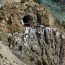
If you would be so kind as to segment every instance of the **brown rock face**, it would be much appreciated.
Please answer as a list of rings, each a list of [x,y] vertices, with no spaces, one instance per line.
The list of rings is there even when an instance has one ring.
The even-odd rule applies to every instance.
[[[64,38],[65,35],[63,35],[62,43],[61,52],[61,65],[65,65],[65,36]]]
[[[20,3],[21,4],[11,3],[11,4],[6,4],[5,7],[3,7],[3,10],[1,10],[0,14],[1,14],[1,17],[3,17],[3,19],[1,21],[2,28],[5,24],[4,23],[6,23],[6,29],[9,29],[9,31],[11,30],[11,31],[16,31],[16,28],[17,30],[22,30],[23,27],[23,24],[25,26],[25,24],[28,24],[29,25],[30,24],[30,26],[35,26],[36,24],[41,24],[42,23],[44,26],[50,26],[49,22],[50,22],[49,16],[50,14],[48,13],[47,10],[43,7],[42,6],[36,3],[32,3],[30,4],[29,2],[23,3],[22,4]],[[4,23],[2,23],[3,21],[4,20]],[[4,24],[3,26],[2,24]],[[51,21],[54,22],[54,21]],[[26,19],[24,20],[24,19]],[[27,21],[27,20],[29,20]],[[12,2],[12,1],[11,1]],[[15,4],[15,5],[14,4]],[[5,20],[4,19],[5,19]],[[29,21],[29,22],[28,21]],[[10,29],[9,28],[10,28]]]
[[[0,31],[1,29],[0,35],[0,39],[3,43],[4,44],[8,46],[9,46],[10,52],[12,52],[18,59],[22,61],[27,65],[65,65],[64,61],[65,59],[65,52],[64,48],[65,44],[63,43],[65,43],[64,39],[65,41],[64,36],[65,38],[64,33],[61,29],[58,28],[61,28],[59,23],[56,23],[57,19],[56,21],[55,19],[51,14],[47,12],[46,8],[41,5],[38,4],[33,2],[32,4],[30,0],[30,2],[20,3],[11,3],[7,4],[3,7],[1,8],[0,13]],[[14,0],[10,1],[13,2]],[[9,0],[8,1],[10,2]]]

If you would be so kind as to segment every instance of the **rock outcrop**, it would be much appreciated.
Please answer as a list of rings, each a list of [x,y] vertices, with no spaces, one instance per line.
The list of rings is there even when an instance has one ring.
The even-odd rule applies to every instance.
[[[60,60],[61,62],[60,56],[61,52],[59,51],[61,51],[62,39],[62,35],[60,31],[55,31],[55,29],[49,27],[45,27],[41,26],[41,27],[34,28],[28,27],[27,26],[23,34],[21,33],[18,34],[18,37],[14,36],[13,36],[15,40],[13,41],[15,41],[15,45],[13,49],[12,50],[15,55],[24,62],[28,65],[60,65]]]
[[[37,4],[39,3],[32,2],[32,4],[30,0],[30,2],[13,3],[8,3],[4,5],[6,6],[1,7],[0,10],[0,41],[3,41],[0,44],[0,46],[3,48],[0,48],[0,50],[2,50],[2,52],[0,52],[0,55],[1,59],[0,59],[2,62],[0,62],[1,65],[5,65],[1,63],[10,63],[7,65],[26,65],[24,64],[29,65],[65,65],[64,60],[65,58],[64,51],[65,35],[63,26],[60,24],[58,20],[57,20],[49,13],[48,12],[44,6]],[[3,58],[3,55],[7,57],[3,62]],[[7,48],[8,50],[6,53]],[[9,56],[10,53],[10,58]],[[5,60],[8,59],[7,61]],[[16,64],[13,64],[14,63]]]
[[[27,65],[21,61],[14,55],[13,55],[11,51],[7,46],[3,45],[3,44],[0,40],[0,65]]]

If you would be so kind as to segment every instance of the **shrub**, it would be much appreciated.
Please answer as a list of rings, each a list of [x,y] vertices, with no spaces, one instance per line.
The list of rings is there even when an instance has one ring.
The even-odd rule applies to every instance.
[[[4,55],[0,54],[0,58],[3,58],[3,56]]]

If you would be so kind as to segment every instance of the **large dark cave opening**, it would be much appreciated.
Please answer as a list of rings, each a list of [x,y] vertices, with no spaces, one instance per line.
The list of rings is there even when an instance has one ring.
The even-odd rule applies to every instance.
[[[23,17],[23,21],[25,26],[31,26],[31,22],[33,21],[33,17],[29,15],[27,15]]]

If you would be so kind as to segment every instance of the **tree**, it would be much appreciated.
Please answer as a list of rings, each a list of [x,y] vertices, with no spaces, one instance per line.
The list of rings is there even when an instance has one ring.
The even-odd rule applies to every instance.
[[[55,2],[59,2],[61,0],[52,0]]]

